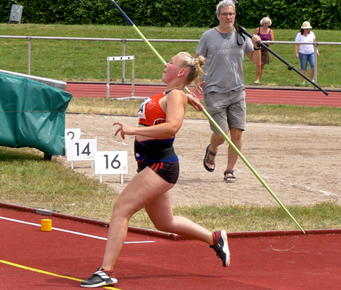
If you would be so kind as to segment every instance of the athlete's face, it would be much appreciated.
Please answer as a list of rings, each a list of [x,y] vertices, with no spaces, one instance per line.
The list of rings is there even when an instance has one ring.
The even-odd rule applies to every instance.
[[[226,29],[232,29],[235,21],[235,12],[233,6],[225,6],[227,7],[222,7],[219,14],[217,14],[217,17],[220,22],[220,26],[221,26]]]
[[[164,72],[162,76],[162,81],[167,84],[171,81],[178,77],[178,75],[181,71],[182,70],[180,66],[181,60],[181,56],[179,55],[174,55],[169,62],[165,64],[165,68]]]

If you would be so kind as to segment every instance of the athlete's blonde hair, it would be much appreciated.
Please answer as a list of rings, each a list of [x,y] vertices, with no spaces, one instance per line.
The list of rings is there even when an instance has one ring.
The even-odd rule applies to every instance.
[[[197,58],[193,58],[189,53],[185,52],[180,52],[179,54],[183,59],[182,66],[184,67],[188,67],[189,69],[189,73],[187,79],[186,85],[190,85],[199,75],[199,73],[204,74],[202,68],[205,64],[206,60],[204,56],[200,56]]]

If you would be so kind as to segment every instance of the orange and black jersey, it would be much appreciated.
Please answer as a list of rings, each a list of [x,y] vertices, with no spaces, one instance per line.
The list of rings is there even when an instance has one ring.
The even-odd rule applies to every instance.
[[[167,91],[159,94],[152,97],[146,98],[142,104],[140,105],[138,113],[139,120],[139,124],[147,126],[151,126],[161,124],[165,122],[166,120],[166,112],[164,112],[159,103],[160,99],[162,98],[171,92],[171,90]]]
[[[156,139],[139,142],[135,139],[135,157],[138,162],[153,162],[162,160],[168,162],[178,162],[178,159],[175,153],[173,147],[174,137],[167,139]],[[139,124],[145,126],[153,126],[164,123],[166,120],[166,112],[164,112],[159,103],[160,99],[166,95],[171,91],[167,91],[151,97],[146,98],[139,108],[138,114],[139,120]]]
[[[166,112],[164,112],[159,103],[160,99],[166,95],[166,92],[164,92],[159,94],[152,97],[146,98],[142,104],[140,105],[138,113],[139,120],[139,124],[147,126],[151,126],[159,124],[164,123],[166,119]]]

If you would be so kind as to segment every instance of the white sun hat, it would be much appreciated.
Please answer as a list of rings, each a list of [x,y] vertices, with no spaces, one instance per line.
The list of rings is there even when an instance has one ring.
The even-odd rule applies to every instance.
[[[303,22],[303,23],[301,27],[301,29],[312,29],[312,28],[309,22],[307,21]]]

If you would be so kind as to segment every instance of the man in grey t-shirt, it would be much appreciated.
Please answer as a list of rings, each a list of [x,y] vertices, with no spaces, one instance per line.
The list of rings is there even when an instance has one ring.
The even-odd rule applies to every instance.
[[[234,2],[230,0],[223,0],[217,5],[216,14],[219,21],[219,25],[203,33],[198,44],[195,56],[203,55],[206,59],[206,63],[204,67],[204,74],[201,82],[200,76],[196,80],[196,92],[203,92],[205,107],[207,111],[219,126],[226,134],[230,131],[231,140],[240,151],[242,144],[242,133],[245,129],[246,115],[245,92],[243,73],[244,54],[246,53],[249,59],[255,64],[259,64],[261,60],[261,54],[257,42],[261,40],[258,35],[253,35],[252,40],[246,36],[242,37],[234,28],[235,16],[236,15]],[[211,123],[212,134],[210,144],[207,146],[204,161],[204,168],[210,172],[213,172],[215,168],[215,157],[218,150],[218,146],[224,143],[225,139]],[[229,183],[237,181],[233,170],[239,155],[229,145],[228,152],[228,157],[226,170],[224,172],[224,180]]]

